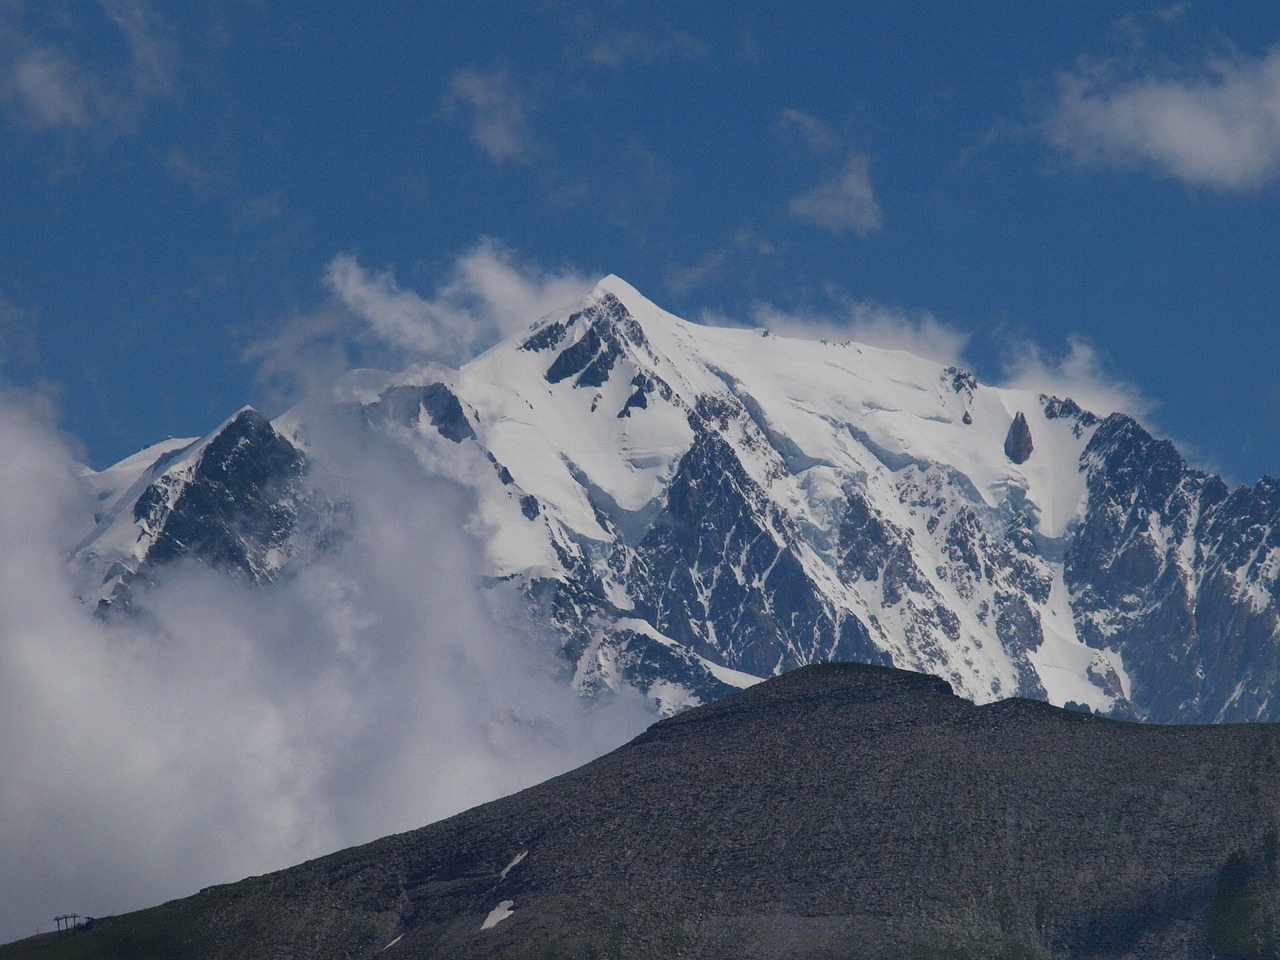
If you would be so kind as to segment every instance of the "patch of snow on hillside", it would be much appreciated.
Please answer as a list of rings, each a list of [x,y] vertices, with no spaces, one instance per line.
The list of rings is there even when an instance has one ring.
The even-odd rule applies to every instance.
[[[482,931],[490,929],[514,914],[514,900],[503,900],[489,913],[483,922],[480,929]]]
[[[510,871],[520,864],[527,856],[529,850],[524,850],[515,856],[500,873],[499,882],[505,880]]]

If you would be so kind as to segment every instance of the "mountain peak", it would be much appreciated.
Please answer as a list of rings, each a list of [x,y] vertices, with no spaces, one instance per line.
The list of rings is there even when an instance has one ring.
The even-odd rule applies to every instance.
[[[621,307],[621,311],[606,311],[612,320],[625,319],[634,330],[653,332],[691,326],[688,322],[663,309],[626,281],[614,274],[610,274],[599,281],[584,301],[574,308],[574,312],[593,307],[608,307],[610,300]]]
[[[632,304],[656,306],[629,283],[615,274],[609,274],[601,279],[595,286],[589,295],[588,299],[593,300],[603,299],[604,295],[612,295],[629,308]]]

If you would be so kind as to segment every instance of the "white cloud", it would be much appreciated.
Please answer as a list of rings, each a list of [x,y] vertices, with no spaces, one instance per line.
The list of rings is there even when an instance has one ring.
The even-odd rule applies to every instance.
[[[328,263],[323,279],[333,298],[317,309],[296,315],[246,348],[241,359],[256,366],[258,379],[272,409],[284,409],[310,394],[320,392],[353,366],[399,369],[426,359],[457,366],[503,338],[517,332],[548,313],[577,301],[591,289],[594,281],[570,268],[548,270],[524,261],[494,241],[484,240],[455,258],[429,297],[401,286],[391,268],[380,271],[364,267],[353,253],[339,254]]]
[[[457,260],[452,278],[439,292],[437,297],[472,306],[472,315],[482,324],[489,324],[498,336],[516,332],[555,309],[567,306],[586,295],[595,283],[571,267],[549,272],[531,264],[522,262],[508,250],[490,241],[484,241]]]
[[[413,291],[400,289],[392,272],[374,273],[362,268],[353,254],[342,254],[333,258],[326,268],[325,283],[343,304],[368,323],[377,337],[396,347],[412,352],[431,354],[442,350],[445,341],[457,341],[468,335],[465,320],[449,312],[435,312],[429,304]]]
[[[902,350],[946,364],[962,364],[962,355],[969,338],[967,334],[938,320],[930,311],[921,309],[907,310],[836,294],[837,305],[830,310],[817,312],[801,312],[785,310],[770,304],[757,304],[751,311],[751,323],[781,335],[811,340],[823,339],[835,342],[854,341],[886,349]],[[707,317],[710,322],[723,322],[723,318]]]
[[[552,273],[518,261],[514,255],[491,241],[483,241],[455,261],[447,277],[430,300],[399,286],[391,270],[376,273],[363,268],[352,254],[340,254],[329,263],[325,280],[340,302],[361,318],[378,338],[410,355],[456,363],[467,359],[504,336],[514,333],[555,309],[572,304],[590,291],[593,282],[570,268]]]
[[[1274,180],[1280,173],[1280,46],[1260,58],[1217,59],[1208,64],[1207,76],[1197,80],[1148,78],[1119,82],[1108,67],[1087,66],[1060,78],[1057,104],[1044,124],[1044,134],[1050,143],[1079,162],[1092,165],[1138,166],[1148,164],[1181,182],[1229,190],[1253,190]]]
[[[795,109],[783,109],[779,114],[775,127],[777,133],[788,136],[798,136],[810,151],[816,154],[830,153],[840,147],[840,138],[827,123],[811,115]]]
[[[6,102],[17,122],[29,128],[43,130],[81,131],[97,126],[118,129],[134,124],[149,105],[172,90],[172,50],[164,29],[151,7],[139,0],[102,0],[101,11],[129,50],[127,63],[99,64],[59,38],[32,35],[19,24],[14,13],[0,15],[0,101]],[[69,35],[106,28],[104,24],[94,24],[86,11],[76,29],[67,30]]]
[[[535,149],[535,143],[528,123],[526,99],[504,72],[484,73],[470,68],[459,71],[451,77],[445,102],[450,112],[462,107],[470,113],[472,141],[497,165],[510,161],[524,162],[530,159]]]
[[[852,231],[864,236],[877,232],[882,226],[882,213],[868,175],[869,158],[865,153],[852,152],[849,156],[843,168],[811,190],[796,197],[790,203],[790,213],[799,221],[837,233]]]
[[[1026,341],[1010,345],[1004,364],[1003,386],[1037,391],[1048,395],[1073,399],[1082,407],[1101,417],[1119,411],[1141,420],[1149,415],[1154,407],[1137,386],[1118,377],[1109,371],[1096,349],[1080,337],[1068,337],[1065,353],[1055,357],[1049,354],[1037,343]]]
[[[600,32],[591,43],[586,53],[587,60],[598,67],[618,68],[635,61],[646,65],[674,58],[684,60],[707,55],[709,51],[705,44],[687,32],[669,29],[665,31],[649,31],[634,29],[608,29]]]

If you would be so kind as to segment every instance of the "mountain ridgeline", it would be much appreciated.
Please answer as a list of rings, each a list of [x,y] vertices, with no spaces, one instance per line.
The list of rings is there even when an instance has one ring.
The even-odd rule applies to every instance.
[[[1270,724],[1170,726],[1118,722],[1019,698],[980,706],[954,696],[940,679],[880,667],[834,663],[803,668],[655,724],[635,741],[575,771],[431,826],[133,914],[95,921],[91,928],[0,946],[0,960],[144,956],[173,958],[589,958],[856,958],[860,960],[1054,958],[1273,958],[1280,955],[1280,805],[1280,728]]]
[[[855,661],[929,672],[978,703],[1019,695],[1123,717],[1168,723],[1280,719],[1280,606],[1280,485],[1270,478],[1231,490],[1220,478],[1190,469],[1175,448],[1123,413],[1089,412],[1069,398],[984,386],[965,370],[862,344],[807,341],[682,322],[610,276],[584,300],[456,369],[427,364],[393,374],[362,371],[337,385],[326,411],[467,485],[484,519],[482,579],[517,583],[584,697],[635,687],[667,715],[815,661]],[[246,408],[202,440],[166,441],[88,479],[104,505],[72,559],[86,603],[127,614],[136,585],[158,578],[175,558],[195,558],[263,588],[325,549],[341,549],[344,526],[361,522],[338,491],[319,491],[310,480],[318,409],[312,404],[270,422]]]

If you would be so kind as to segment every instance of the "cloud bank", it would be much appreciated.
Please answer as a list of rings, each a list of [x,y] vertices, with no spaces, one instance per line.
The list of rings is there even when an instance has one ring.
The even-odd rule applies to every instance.
[[[1233,191],[1254,190],[1274,181],[1280,173],[1280,46],[1259,58],[1216,59],[1207,64],[1206,75],[1197,79],[1147,77],[1120,82],[1109,68],[1088,65],[1059,79],[1058,98],[1042,129],[1049,143],[1085,165],[1150,166],[1183,183]]]

